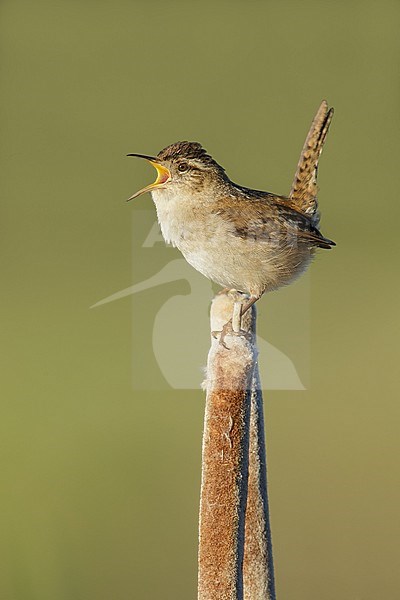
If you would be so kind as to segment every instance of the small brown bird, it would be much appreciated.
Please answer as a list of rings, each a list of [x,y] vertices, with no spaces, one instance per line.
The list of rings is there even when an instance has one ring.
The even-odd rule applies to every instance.
[[[305,271],[318,248],[330,249],[335,243],[321,234],[318,228],[319,216],[317,201],[317,174],[318,162],[334,111],[323,100],[314,119],[304,145],[289,197],[252,189],[233,183],[219,165],[198,142],[177,142],[160,151],[156,157],[138,154],[128,154],[148,160],[156,169],[158,174],[156,181],[131,196],[129,201],[150,190],[156,207],[158,219],[164,239],[180,250],[187,261],[205,276],[224,287],[240,291],[248,295],[241,307],[241,315],[265,293],[290,283]]]

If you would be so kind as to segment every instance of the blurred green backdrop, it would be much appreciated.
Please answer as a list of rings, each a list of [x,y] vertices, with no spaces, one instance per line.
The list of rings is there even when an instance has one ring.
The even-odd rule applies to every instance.
[[[336,249],[320,255],[311,268],[309,334],[310,375],[307,392],[271,392],[265,395],[271,511],[278,597],[286,600],[398,598],[399,483],[398,332],[398,253],[399,3],[387,0],[380,2],[184,2],[2,0],[1,5],[1,201],[0,231],[2,347],[1,488],[1,597],[13,600],[71,600],[184,599],[196,597],[196,550],[201,441],[204,399],[202,391],[175,391],[152,383],[161,377],[153,360],[143,360],[150,389],[138,391],[132,383],[132,364],[141,358],[134,334],[151,337],[151,315],[170,295],[187,293],[182,281],[138,295],[133,314],[131,297],[94,310],[88,308],[100,299],[153,273],[132,258],[132,225],[136,211],[154,210],[148,195],[131,207],[122,201],[154,176],[146,165],[123,157],[128,152],[153,153],[179,139],[200,140],[235,180],[249,186],[287,193],[307,129],[320,100],[325,97],[337,109],[320,168],[322,230],[339,243]],[[259,324],[302,357],[295,322],[304,320],[297,308],[303,282],[261,300]],[[160,261],[176,255],[159,245]]]

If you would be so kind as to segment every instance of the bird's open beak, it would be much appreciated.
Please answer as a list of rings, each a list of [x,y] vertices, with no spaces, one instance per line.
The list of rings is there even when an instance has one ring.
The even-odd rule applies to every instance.
[[[162,165],[157,158],[145,155],[139,154],[129,154],[126,156],[133,156],[143,158],[149,162],[157,171],[157,178],[155,182],[143,188],[131,196],[127,201],[129,201],[149,191],[163,187],[167,183],[171,180],[171,174],[168,168]]]

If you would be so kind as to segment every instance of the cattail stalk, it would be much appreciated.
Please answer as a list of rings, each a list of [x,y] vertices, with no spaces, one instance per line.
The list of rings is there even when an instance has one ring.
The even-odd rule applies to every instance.
[[[217,339],[213,339],[208,358],[206,386],[207,391],[203,445],[199,543],[199,571],[198,600],[274,600],[274,590],[272,559],[266,487],[265,450],[262,410],[262,402],[257,365],[257,351],[255,343],[255,323],[256,313],[254,307],[243,316],[242,327],[248,335],[227,335],[225,339],[226,349]],[[211,329],[219,332],[232,314],[234,302],[239,298],[231,292],[215,296],[211,309]]]
[[[266,451],[264,428],[263,401],[257,363],[253,374],[250,415],[249,452],[249,467],[247,501],[245,520],[245,547],[243,569],[244,591],[243,600],[275,600],[275,588],[273,562],[271,534],[269,518],[269,508],[267,490]]]

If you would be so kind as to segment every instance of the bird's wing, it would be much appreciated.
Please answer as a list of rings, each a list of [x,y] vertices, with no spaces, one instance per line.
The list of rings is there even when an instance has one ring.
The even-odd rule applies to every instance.
[[[322,235],[308,216],[297,211],[289,206],[284,198],[268,194],[263,197],[257,197],[242,196],[226,198],[217,203],[213,212],[217,214],[229,224],[232,234],[239,237],[267,242],[278,245],[288,243],[295,244],[299,241],[323,248],[330,248],[336,244]]]
[[[280,203],[276,202],[276,209],[279,216],[279,220],[283,227],[287,229],[290,235],[294,235],[294,231],[299,240],[310,243],[310,245],[328,249],[336,245],[333,241],[323,236],[316,226],[314,224],[312,219],[306,214],[304,214],[286,205],[286,203]]]
[[[314,225],[318,225],[319,219],[317,197],[317,176],[318,162],[334,112],[333,108],[329,108],[325,99],[321,104],[317,112],[305,141],[289,196],[289,204],[296,210],[309,216]]]

